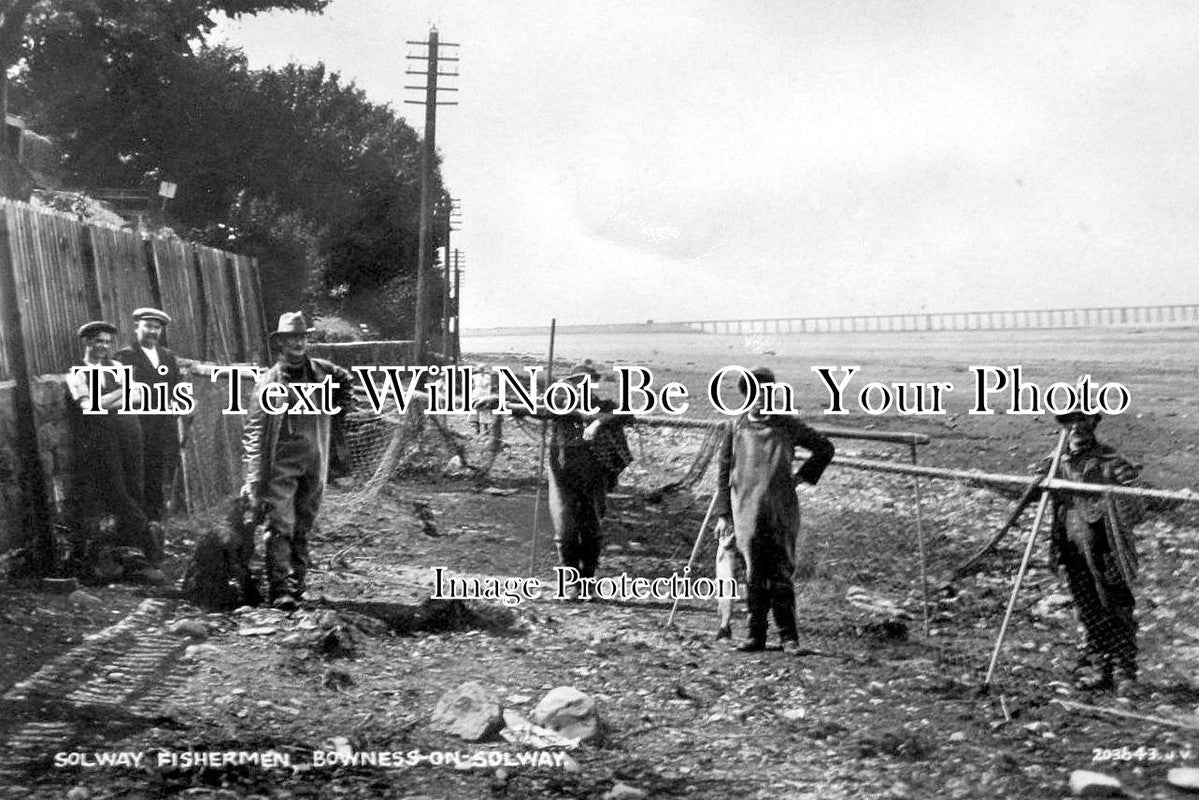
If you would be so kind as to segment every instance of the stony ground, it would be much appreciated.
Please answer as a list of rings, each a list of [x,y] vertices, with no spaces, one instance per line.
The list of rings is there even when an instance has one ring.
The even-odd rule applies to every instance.
[[[1141,528],[1143,691],[1130,699],[1078,692],[1068,683],[1076,632],[1069,600],[1038,549],[989,693],[979,693],[1031,514],[979,573],[946,587],[946,577],[1003,521],[1013,500],[975,486],[935,481],[921,485],[928,589],[923,593],[909,480],[833,468],[817,488],[804,490],[806,572],[799,599],[804,656],[733,653],[711,638],[716,618],[710,604],[684,600],[671,629],[665,604],[539,600],[510,607],[484,602],[443,614],[417,610],[437,565],[468,575],[528,575],[535,489],[536,428],[507,427],[507,447],[486,477],[440,474],[449,454],[436,449],[373,497],[354,480],[331,492],[318,538],[310,604],[291,616],[261,608],[211,614],[186,604],[171,587],[85,586],[83,595],[52,595],[36,584],[16,582],[2,590],[0,670],[0,797],[598,797],[639,791],[650,797],[1060,797],[1074,769],[1095,769],[1119,777],[1137,797],[1182,797],[1164,782],[1167,770],[1199,759],[1199,648],[1196,513],[1185,508],[1156,515]],[[684,566],[705,509],[711,477],[695,490],[656,497],[651,490],[683,473],[700,437],[675,430],[633,433],[634,464],[622,479],[606,525],[605,574],[666,575]],[[439,696],[466,681],[479,681],[505,706],[526,716],[551,688],[570,685],[595,697],[606,726],[603,741],[578,747],[558,766],[462,768],[427,763],[436,753],[520,753],[529,747],[504,741],[466,742],[434,729],[430,718]],[[1052,426],[960,417],[919,424],[946,434],[924,453],[926,462],[1021,470],[1052,446]],[[1164,422],[1191,426],[1194,417],[1165,417],[1170,404],[1146,404],[1139,422],[1155,433],[1126,438],[1144,459],[1160,448],[1171,467],[1153,476],[1158,485],[1180,487],[1195,440],[1158,433]],[[290,767],[173,768],[156,764],[157,754],[192,750],[275,752],[291,757]],[[313,766],[313,752],[385,751],[424,756],[427,762],[394,768]],[[214,522],[201,517],[173,523],[169,576],[177,581],[194,537]],[[136,767],[57,766],[68,753],[145,752]],[[468,463],[478,463],[486,438],[459,425]],[[548,580],[553,559],[543,531],[533,571]],[[1174,378],[1141,397],[1187,397]],[[882,456],[885,450],[843,442],[840,451]],[[912,428],[887,418],[836,421]],[[711,543],[698,560],[699,574],[710,574]],[[690,368],[697,380],[709,366],[698,359]]]

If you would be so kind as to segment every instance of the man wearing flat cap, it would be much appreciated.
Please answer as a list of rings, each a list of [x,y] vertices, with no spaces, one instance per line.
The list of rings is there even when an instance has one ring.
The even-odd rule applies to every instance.
[[[88,523],[109,516],[116,518],[117,530],[105,536],[101,546],[128,545],[140,549],[152,565],[161,554],[144,509],[141,429],[135,417],[116,413],[124,404],[123,380],[110,357],[116,327],[107,322],[94,320],[77,329],[84,350],[81,362],[69,373],[66,381],[68,418],[72,447],[72,480],[68,503],[75,530],[81,532],[89,527]],[[98,387],[94,387],[87,367],[108,367],[115,371],[102,373]],[[84,413],[93,407],[106,413]],[[99,398],[93,396],[93,388],[99,388]],[[88,547],[91,543],[79,542],[81,547]]]
[[[133,312],[135,344],[116,352],[114,359],[131,367],[133,379],[141,384],[152,386],[165,385],[168,398],[186,370],[206,374],[212,370],[210,366],[178,356],[160,342],[171,320],[168,314],[156,308],[142,307]],[[179,433],[178,416],[171,414],[147,414],[138,414],[142,435],[145,506],[147,515],[154,524],[155,533],[159,534],[170,482],[174,474],[179,456]]]
[[[335,385],[332,402],[340,417],[350,411],[353,403],[353,374],[329,361],[307,355],[310,329],[300,311],[282,314],[277,328],[270,336],[270,344],[277,354],[276,363],[260,377],[242,437],[246,472],[243,495],[266,516],[265,558],[270,602],[277,608],[294,611],[303,595],[309,559],[308,537],[319,509],[328,475],[333,414],[290,413],[266,414],[258,400],[266,384],[280,384],[288,387],[287,404],[293,406],[298,394],[294,384],[320,383],[330,378]]]
[[[1136,690],[1137,666],[1137,629],[1132,588],[1138,566],[1132,528],[1144,519],[1144,505],[1134,498],[1054,491],[1050,549],[1050,565],[1063,571],[1085,633],[1082,652],[1076,667],[1078,688],[1094,690],[1114,689],[1123,697]],[[1075,411],[1055,416],[1058,423],[1067,429],[1066,448],[1060,463],[1058,477],[1065,480],[1090,483],[1129,484],[1137,478],[1141,469],[1098,440],[1094,432],[1102,416]]]

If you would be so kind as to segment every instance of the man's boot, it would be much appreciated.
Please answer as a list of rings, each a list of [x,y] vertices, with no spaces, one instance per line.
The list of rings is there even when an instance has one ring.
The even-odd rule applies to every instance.
[[[799,651],[798,637],[794,604],[794,592],[784,589],[775,592],[772,598],[772,612],[778,629],[783,651],[790,655],[796,655]]]
[[[1075,684],[1078,689],[1086,691],[1104,691],[1112,688],[1114,684],[1113,677],[1113,667],[1110,659],[1101,656],[1096,658],[1091,667],[1080,670]]]
[[[748,636],[738,644],[735,649],[742,652],[759,652],[765,650],[766,646],[767,616],[765,609],[755,610],[748,615]]]
[[[1113,687],[1115,694],[1119,697],[1132,697],[1139,693],[1139,685],[1137,681],[1137,668],[1135,657],[1124,656],[1117,659],[1113,672]]]

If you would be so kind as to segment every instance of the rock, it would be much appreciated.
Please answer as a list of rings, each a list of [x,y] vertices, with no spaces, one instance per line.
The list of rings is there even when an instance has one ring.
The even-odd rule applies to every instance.
[[[1065,611],[1072,602],[1072,598],[1068,595],[1060,593],[1053,593],[1043,598],[1034,605],[1033,612],[1036,616],[1049,617],[1054,616]]]
[[[950,735],[949,740],[953,742],[959,742],[966,741],[967,737],[966,733],[963,731],[957,731]]]
[[[561,686],[551,690],[538,704],[532,713],[532,721],[536,724],[554,731],[570,739],[597,743],[601,737],[601,725],[595,702],[591,697],[573,687]]]
[[[1167,776],[1167,780],[1170,785],[1177,788],[1194,792],[1199,792],[1199,768],[1191,767],[1178,767],[1169,769]]]
[[[198,620],[192,619],[186,619],[171,624],[168,629],[173,634],[198,639],[203,639],[207,638],[209,634],[209,630],[206,624]]]
[[[1120,797],[1125,796],[1124,788],[1119,780],[1106,774],[1085,770],[1075,770],[1070,774],[1069,785],[1072,795],[1080,797]]]
[[[497,733],[504,726],[500,705],[480,683],[468,682],[445,693],[439,700],[433,713],[432,726],[468,741],[481,741]]]
[[[66,800],[88,800],[91,796],[90,790],[80,784],[70,789],[66,794]]]
[[[327,688],[338,690],[344,689],[354,685],[356,681],[351,674],[344,670],[334,668],[330,668],[325,673],[322,680],[322,685]]]
[[[73,578],[43,578],[41,585],[43,590],[51,593],[60,594],[70,594],[79,588],[78,579]]]
[[[68,601],[73,604],[87,608],[97,608],[103,605],[103,601],[97,597],[82,590],[74,590],[68,597]]]
[[[563,736],[549,729],[534,725],[519,714],[514,711],[505,709],[503,713],[504,728],[500,732],[501,737],[510,742],[537,749],[554,748],[562,748],[569,749],[577,746],[578,741]]]
[[[271,626],[251,626],[238,629],[238,635],[243,637],[256,636],[272,635],[278,632],[278,628]]]
[[[221,650],[213,644],[197,644],[191,645],[184,649],[183,659],[193,660],[208,655],[219,655]]]
[[[603,800],[635,800],[646,797],[646,792],[633,786],[618,781],[611,789],[602,796]]]

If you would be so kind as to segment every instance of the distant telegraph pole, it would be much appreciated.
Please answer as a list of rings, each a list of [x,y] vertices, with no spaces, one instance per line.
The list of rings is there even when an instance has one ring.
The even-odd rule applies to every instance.
[[[461,274],[461,263],[460,250],[454,249],[454,286],[453,297],[454,321],[453,352],[454,362],[457,366],[461,358],[460,337],[461,317],[460,313],[461,305],[460,296]]]
[[[451,233],[460,229],[455,225],[461,221],[460,201],[445,194],[439,206],[439,215],[444,226],[444,250],[441,312],[442,324],[442,354],[447,356],[451,354],[450,311],[451,261]]]
[[[454,102],[442,102],[437,99],[439,91],[458,91],[454,88],[438,87],[438,76],[456,77],[458,72],[440,72],[440,62],[457,62],[458,58],[440,56],[439,47],[458,47],[454,44],[440,42],[436,27],[430,29],[428,41],[407,41],[411,45],[426,47],[425,55],[408,55],[406,59],[426,61],[425,70],[406,70],[407,74],[425,75],[425,86],[405,86],[406,89],[425,90],[424,100],[405,100],[404,103],[425,105],[425,125],[422,154],[420,215],[414,333],[413,364],[423,364],[426,356],[426,328],[425,319],[428,307],[426,284],[426,272],[429,265],[431,226],[434,207],[432,192],[433,174],[436,156],[435,136],[436,132],[436,108],[440,105],[458,105]]]

